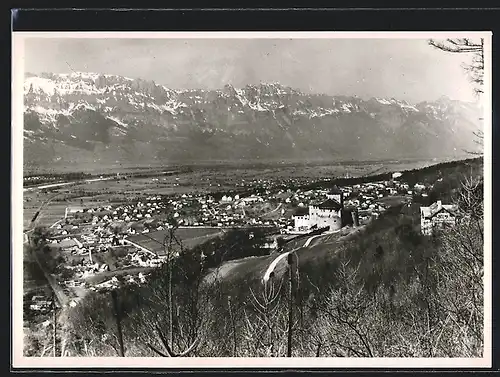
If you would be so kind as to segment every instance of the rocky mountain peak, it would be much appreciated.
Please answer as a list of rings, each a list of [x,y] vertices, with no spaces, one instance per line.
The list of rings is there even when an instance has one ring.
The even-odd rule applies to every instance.
[[[105,160],[131,160],[141,159],[159,160],[291,158],[379,158],[409,156],[430,156],[461,153],[464,149],[477,147],[472,141],[472,132],[477,130],[479,114],[473,105],[447,99],[415,104],[393,98],[373,98],[367,101],[351,96],[331,96],[324,94],[307,94],[276,82],[253,84],[238,89],[229,83],[218,90],[174,90],[150,80],[98,73],[74,72],[65,74],[46,73],[38,75],[26,74],[24,86],[25,110],[25,154],[31,162],[50,163],[59,157],[80,160],[90,152]]]

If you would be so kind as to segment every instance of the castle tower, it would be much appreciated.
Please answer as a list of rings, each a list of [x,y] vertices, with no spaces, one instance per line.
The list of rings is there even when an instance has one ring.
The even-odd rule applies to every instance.
[[[334,186],[329,192],[326,196],[329,199],[337,201],[341,206],[343,209],[344,204],[343,197],[343,193],[341,189],[337,186]]]

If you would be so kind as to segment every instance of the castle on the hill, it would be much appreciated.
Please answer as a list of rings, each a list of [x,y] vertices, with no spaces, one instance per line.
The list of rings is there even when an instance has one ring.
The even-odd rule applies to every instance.
[[[326,195],[327,199],[321,203],[316,205],[309,205],[308,212],[300,211],[294,217],[294,230],[297,232],[306,232],[316,228],[318,229],[328,227],[330,231],[340,230],[344,226],[346,222],[344,218],[345,214],[344,207],[343,193],[337,186]],[[353,216],[353,221],[354,225],[357,225],[357,217]]]

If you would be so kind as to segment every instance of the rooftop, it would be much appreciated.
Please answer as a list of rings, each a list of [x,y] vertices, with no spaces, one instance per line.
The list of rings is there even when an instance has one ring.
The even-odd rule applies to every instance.
[[[331,189],[330,190],[328,194],[342,194],[342,190],[336,185]]]
[[[294,215],[295,216],[302,216],[310,214],[308,208],[304,207],[298,207],[295,212]]]
[[[425,218],[430,218],[437,214],[438,213],[443,209],[451,213],[455,213],[457,210],[457,206],[452,204],[447,204],[449,205],[444,204],[443,205],[441,201],[437,201],[430,206],[428,207],[420,207],[421,212]]]
[[[338,201],[331,199],[329,199],[318,205],[320,206],[317,206],[321,209],[326,209],[339,210],[343,207],[341,205]]]

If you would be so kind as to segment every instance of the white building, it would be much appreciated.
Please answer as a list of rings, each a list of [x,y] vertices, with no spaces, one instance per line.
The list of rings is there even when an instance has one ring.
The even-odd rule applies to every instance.
[[[65,215],[64,218],[73,217],[75,213],[83,213],[84,211],[84,207],[78,206],[69,206],[71,207],[66,207],[65,211]]]
[[[303,212],[299,210],[299,211],[294,217],[294,230],[297,232],[306,232],[310,229],[311,225],[309,213],[310,212],[306,211]]]
[[[421,219],[421,230],[422,234],[427,235],[431,235],[434,229],[438,228],[442,228],[447,225],[453,226],[456,222],[457,210],[457,205],[443,205],[441,201],[437,201],[437,202],[428,207],[420,207]]]
[[[246,203],[250,203],[259,201],[260,198],[253,195],[252,196],[243,198],[242,201]]]
[[[308,214],[303,211],[299,212],[294,218],[294,230],[297,232],[306,232],[314,228],[329,228],[329,230],[337,230],[342,228],[343,192],[337,188],[336,188],[327,194],[327,200],[317,205],[310,205],[308,209]]]
[[[426,187],[425,185],[420,183],[416,183],[413,188],[414,188],[415,191],[421,191],[425,189]]]

